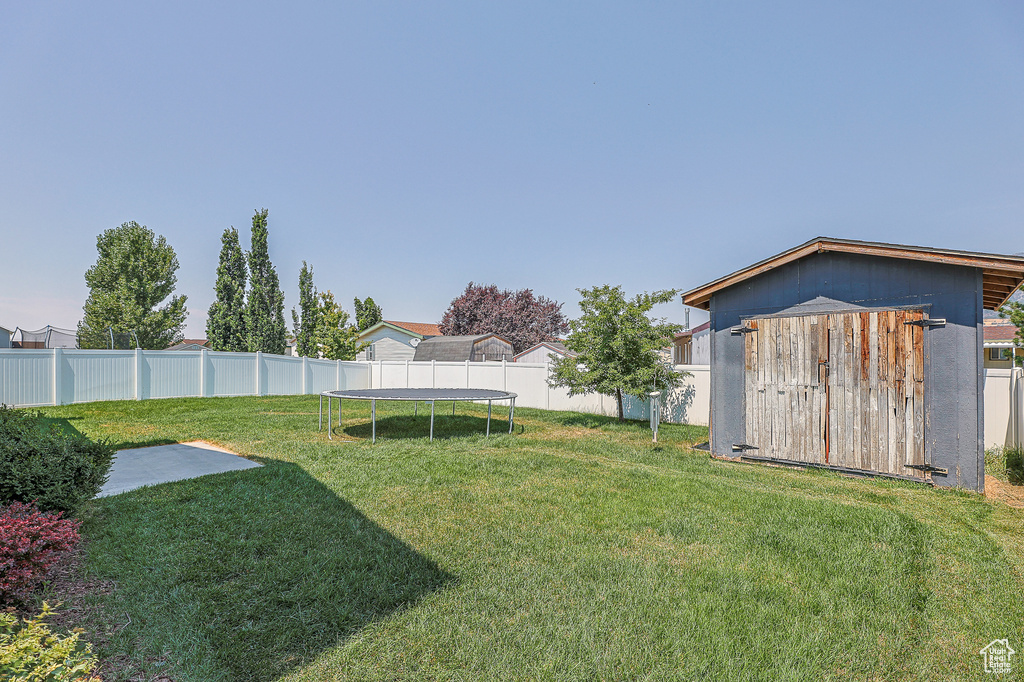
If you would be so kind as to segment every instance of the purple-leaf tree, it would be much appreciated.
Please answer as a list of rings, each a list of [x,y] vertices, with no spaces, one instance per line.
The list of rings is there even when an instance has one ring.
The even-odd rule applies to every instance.
[[[515,291],[498,289],[496,285],[480,285],[470,282],[463,293],[452,301],[439,324],[442,335],[469,335],[495,333],[512,343],[515,353],[519,353],[540,342],[554,340],[568,331],[568,324],[561,310],[563,304],[542,296],[535,296],[531,288]]]

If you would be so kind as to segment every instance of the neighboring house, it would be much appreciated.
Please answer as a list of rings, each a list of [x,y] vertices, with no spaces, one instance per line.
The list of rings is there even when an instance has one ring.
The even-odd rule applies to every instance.
[[[170,346],[165,350],[176,351],[180,351],[184,350],[189,351],[209,349],[209,343],[207,339],[183,339],[180,343]]]
[[[0,327],[0,349],[4,349],[11,348],[11,339],[12,331],[4,327]]]
[[[1013,358],[1017,355],[1024,355],[1024,348],[1017,348],[1013,342],[1018,328],[1008,320],[1000,318],[985,319],[983,327],[984,341],[984,368],[1011,368],[1014,363]],[[1010,356],[1004,356],[1004,352]]]
[[[550,341],[552,342],[542,342],[535,345],[514,356],[512,360],[519,363],[539,363],[550,364],[553,358],[574,357],[579,354],[566,348],[564,344],[560,342]]]
[[[454,361],[469,362],[513,360],[513,347],[510,342],[495,334],[484,334],[482,335],[447,336],[437,336],[425,339],[417,345],[413,361]]]
[[[672,349],[672,363],[688,365],[692,364],[703,365],[710,364],[710,321],[690,330],[685,330],[676,334]]]
[[[370,343],[370,346],[357,354],[356,360],[413,360],[417,345],[425,339],[442,335],[437,324],[393,321],[385,320],[362,331],[357,339],[359,343]]]
[[[711,453],[722,455],[891,476],[984,491],[984,477],[982,324],[984,309],[998,310],[1024,280],[1024,257],[819,237],[685,293],[683,303],[711,312]]]

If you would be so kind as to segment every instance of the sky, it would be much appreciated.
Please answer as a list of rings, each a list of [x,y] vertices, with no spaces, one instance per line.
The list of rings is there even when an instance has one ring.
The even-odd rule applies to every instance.
[[[316,287],[333,291],[351,312],[352,297],[374,297],[386,319],[435,323],[469,282],[527,289],[562,302],[569,318],[579,315],[577,288],[620,284],[627,293],[696,287],[819,235],[996,253],[1024,252],[1024,3],[1014,2],[545,2],[143,3],[27,3],[0,2],[0,327],[76,326],[88,291],[83,274],[96,260],[96,236],[129,220],[144,224],[172,244],[180,264],[177,292],[188,296],[187,338],[203,338],[223,231],[234,225],[247,249],[254,210],[269,209],[270,255],[280,277],[287,310],[297,305],[297,276],[303,260],[313,267]],[[682,323],[687,310],[678,302],[657,307],[655,314]],[[694,326],[707,316],[692,310]]]

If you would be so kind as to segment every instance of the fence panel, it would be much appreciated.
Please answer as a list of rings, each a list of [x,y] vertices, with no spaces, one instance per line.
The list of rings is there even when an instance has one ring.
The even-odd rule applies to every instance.
[[[261,373],[263,380],[263,395],[294,395],[303,393],[302,359],[284,356],[261,354],[263,369]]]
[[[172,354],[164,351],[140,351],[142,361],[141,368],[143,373],[139,384],[141,388],[140,399],[202,396],[200,381],[202,369],[202,351],[180,351]]]
[[[0,403],[23,406],[35,406],[50,405],[54,403],[53,383],[54,352],[50,350],[2,350],[0,354]]]
[[[252,353],[208,352],[208,369],[207,391],[209,395],[220,397],[250,395],[256,394],[256,355]]]
[[[135,398],[136,355],[133,351],[85,350],[70,349],[57,353],[59,374],[58,393],[58,402],[63,403],[92,402],[102,400],[126,400]]]

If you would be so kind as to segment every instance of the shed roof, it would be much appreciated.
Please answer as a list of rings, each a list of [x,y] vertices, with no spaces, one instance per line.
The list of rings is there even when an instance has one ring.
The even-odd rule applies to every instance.
[[[548,341],[538,343],[523,351],[517,354],[513,357],[513,361],[517,361],[517,359],[539,348],[546,347],[558,354],[563,356],[576,357],[578,353],[567,348],[564,343],[552,341]]]
[[[486,339],[493,337],[510,344],[507,340],[494,333],[478,335],[437,336],[424,339],[416,347],[414,361],[432,360],[443,361],[464,361],[471,358],[474,344]]]
[[[712,294],[773,269],[816,253],[831,252],[841,252],[909,260],[929,261],[981,269],[983,274],[983,307],[989,309],[995,309],[1001,306],[1024,280],[1024,257],[853,240],[824,237],[818,237],[805,243],[689,291],[682,295],[684,304],[708,310]]]

